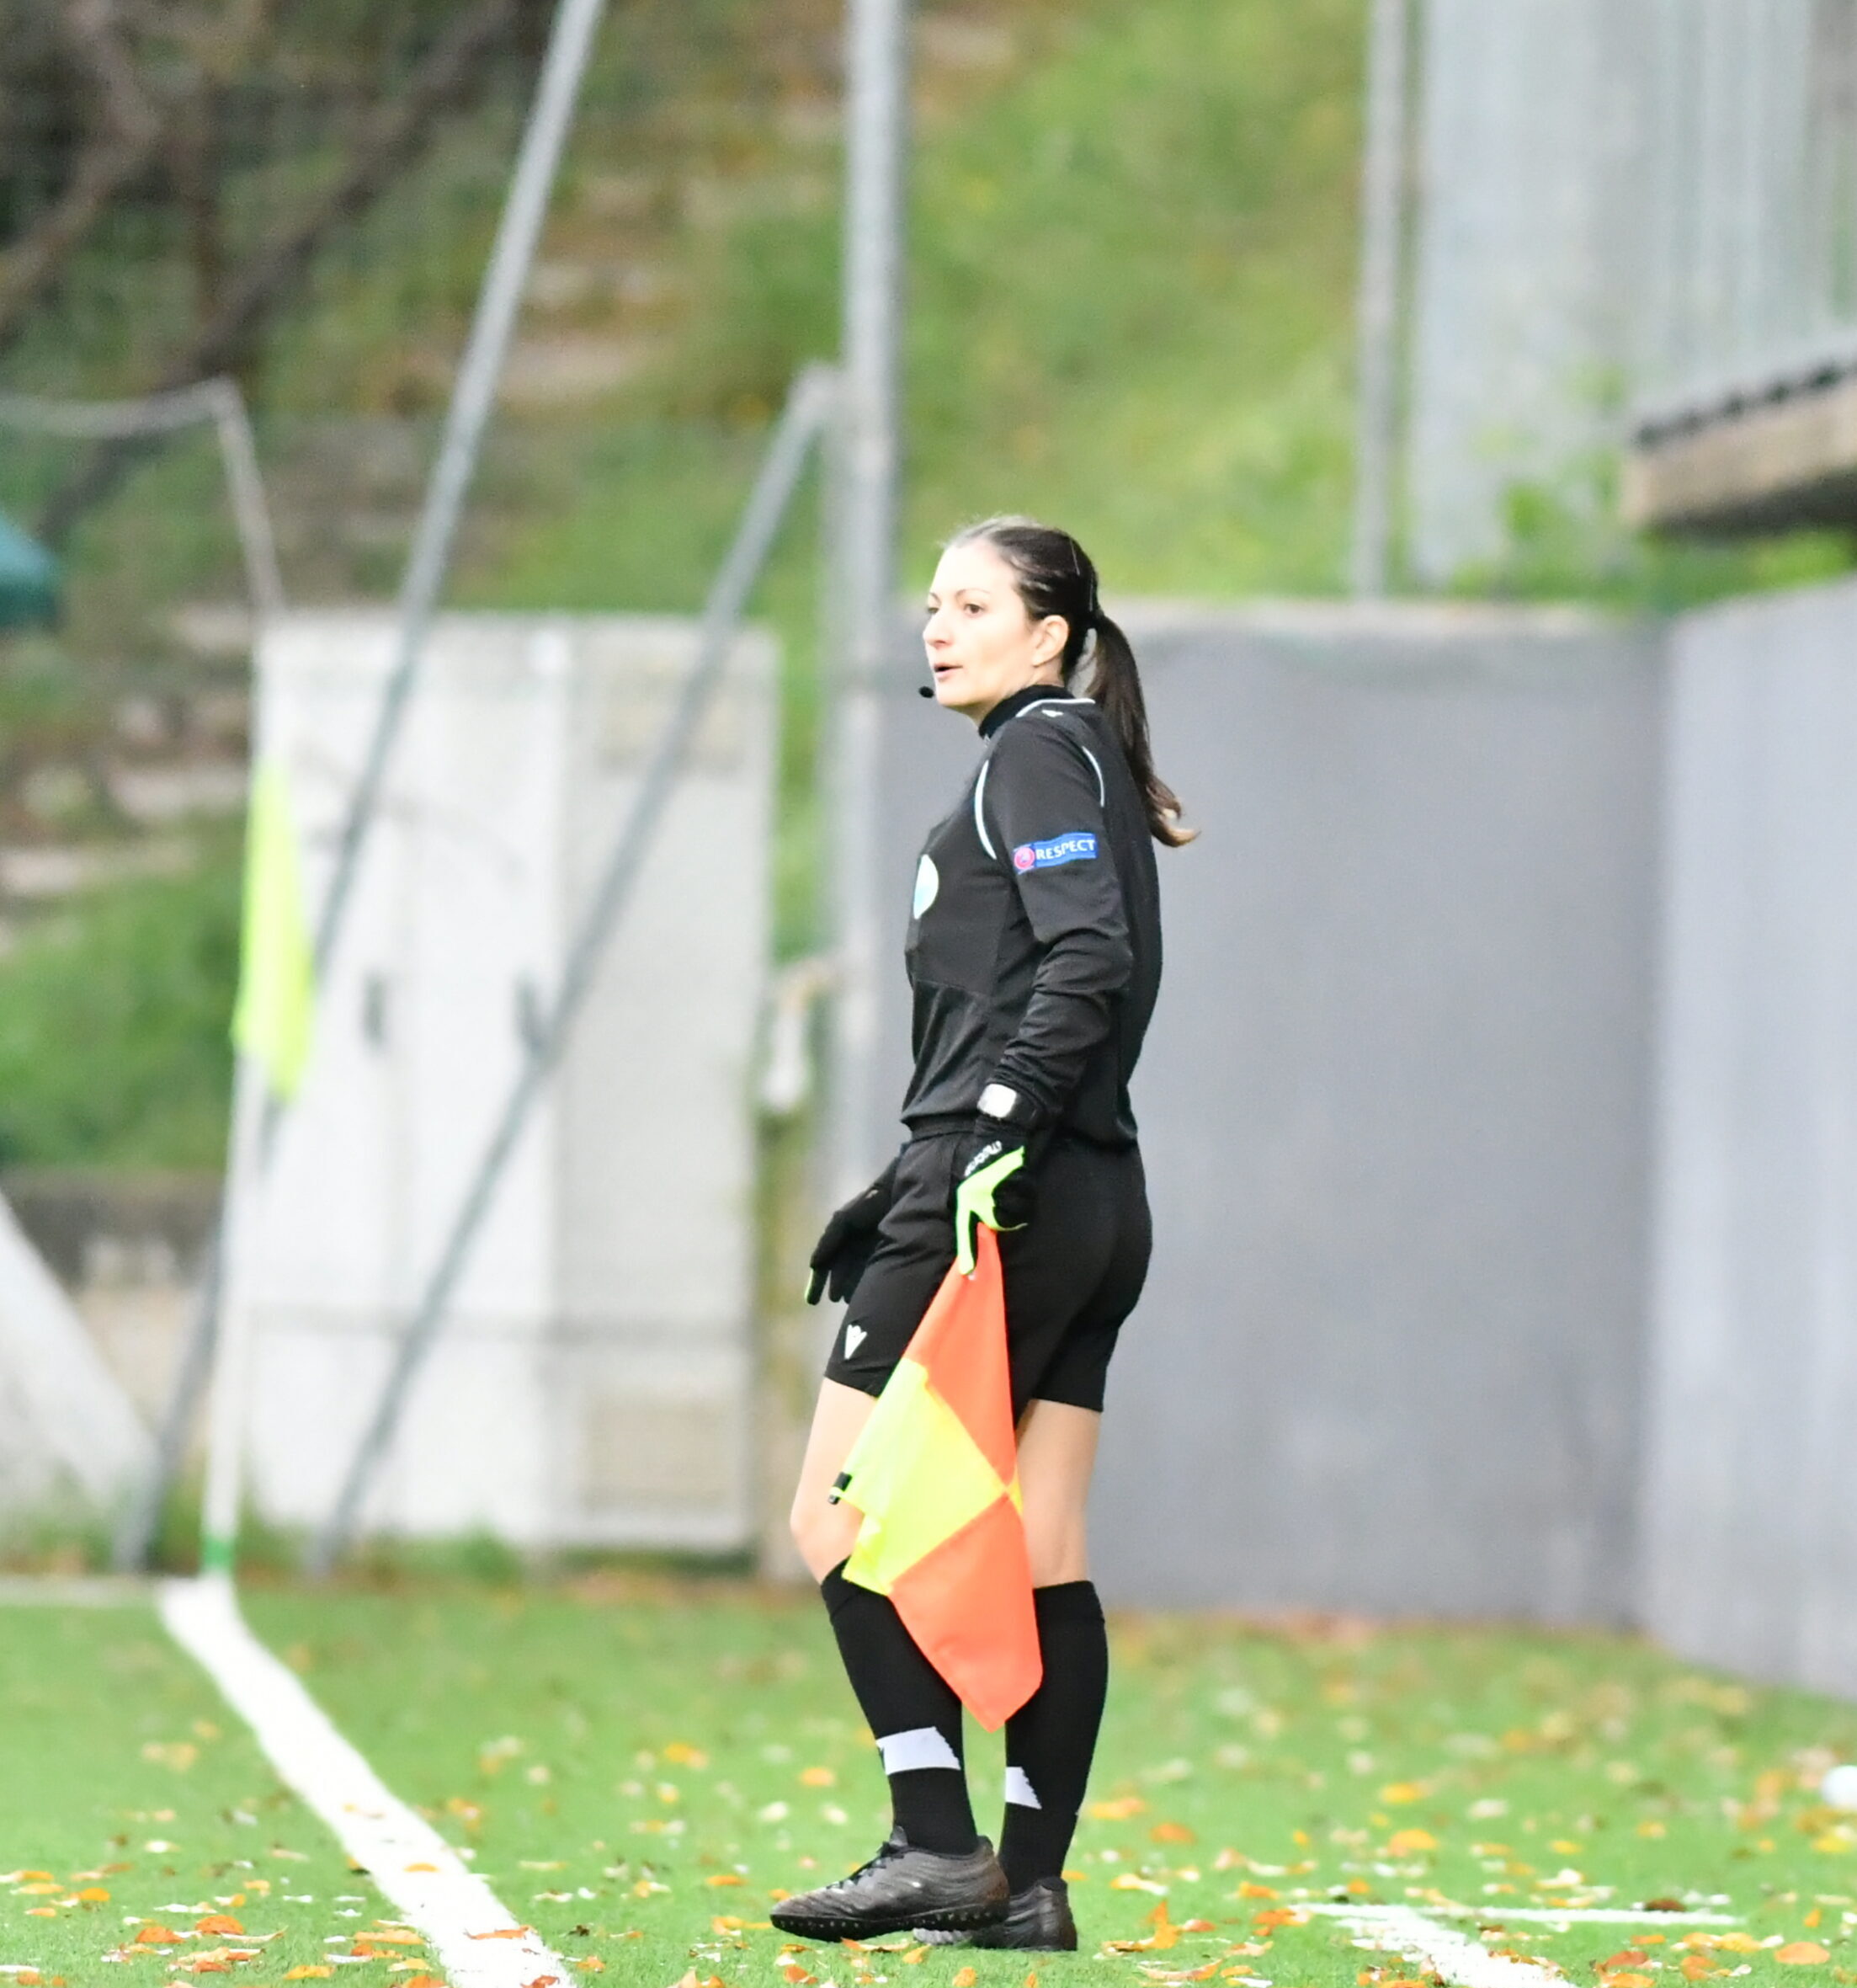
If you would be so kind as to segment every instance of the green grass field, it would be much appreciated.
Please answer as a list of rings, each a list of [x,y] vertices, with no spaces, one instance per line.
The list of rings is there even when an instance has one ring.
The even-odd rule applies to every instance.
[[[931,1988],[1048,1980],[1268,1981],[1277,1988],[1344,1988],[1409,1972],[1301,1906],[1334,1899],[1475,1906],[1471,1936],[1601,1988],[1657,1988],[1657,1980],[1857,1980],[1857,1829],[1817,1801],[1823,1767],[1857,1746],[1857,1709],[1800,1693],[1756,1690],[1700,1673],[1628,1639],[1476,1629],[1271,1628],[1210,1619],[1121,1618],[1108,1729],[1072,1870],[1084,1948],[1072,1958],[788,1948],[765,1922],[771,1900],[838,1874],[868,1854],[886,1823],[879,1770],[816,1609],[804,1596],[599,1576],[551,1590],[436,1586],[391,1593],[258,1591],[247,1612],[393,1788],[467,1852],[506,1904],[588,1975],[660,1988],[677,1983],[897,1982]],[[210,1911],[277,1939],[237,1980],[272,1988],[393,1917],[275,1779],[210,1685],[141,1608],[0,1610],[0,1867],[15,1874],[0,1906],[0,1965],[77,1984],[123,1980],[108,1960],[152,1920],[186,1934]],[[1744,1921],[1725,1933],[1504,1921],[1504,1909],[1638,1905],[1653,1900],[1708,1904]],[[127,1980],[156,1982],[223,1943],[214,1933],[137,1948]],[[971,1749],[983,1828],[999,1799],[998,1743],[976,1735]],[[418,1949],[385,1943],[361,1980],[412,1982]]]

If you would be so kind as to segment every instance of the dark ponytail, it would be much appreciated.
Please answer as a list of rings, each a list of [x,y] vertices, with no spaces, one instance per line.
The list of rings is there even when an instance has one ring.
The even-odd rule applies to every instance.
[[[1067,687],[1087,661],[1090,664],[1088,693],[1103,711],[1120,741],[1142,801],[1150,833],[1164,845],[1175,848],[1194,839],[1198,832],[1181,825],[1181,803],[1153,765],[1145,699],[1136,657],[1124,632],[1101,610],[1096,568],[1071,535],[1023,516],[992,518],[962,530],[951,543],[985,542],[992,547],[1012,570],[1021,600],[1034,621],[1057,616],[1067,623],[1068,635],[1060,665]]]

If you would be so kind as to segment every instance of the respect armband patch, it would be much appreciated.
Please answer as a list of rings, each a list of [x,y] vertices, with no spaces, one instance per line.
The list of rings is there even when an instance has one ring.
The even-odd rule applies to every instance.
[[[1073,831],[1046,840],[1032,842],[1015,847],[1011,854],[1014,869],[1021,872],[1056,866],[1074,861],[1094,860],[1098,855],[1098,837],[1093,834]]]

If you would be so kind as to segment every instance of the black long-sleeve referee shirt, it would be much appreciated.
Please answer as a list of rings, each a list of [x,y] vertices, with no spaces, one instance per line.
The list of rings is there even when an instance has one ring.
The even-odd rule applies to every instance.
[[[1132,1143],[1137,1132],[1127,1090],[1158,992],[1162,959],[1157,864],[1141,798],[1118,740],[1097,706],[1056,687],[1034,686],[1002,702],[982,723],[983,757],[960,804],[930,833],[918,863],[906,957],[913,991],[915,1068],[902,1115],[914,1134],[971,1119],[988,1082],[1005,1084],[1030,1105],[1035,1120],[1113,1148]]]

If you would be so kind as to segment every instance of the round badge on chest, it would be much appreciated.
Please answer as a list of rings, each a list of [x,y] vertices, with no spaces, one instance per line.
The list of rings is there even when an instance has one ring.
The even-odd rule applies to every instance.
[[[913,897],[912,916],[918,920],[934,903],[939,893],[939,869],[930,855],[923,854],[919,861]]]

